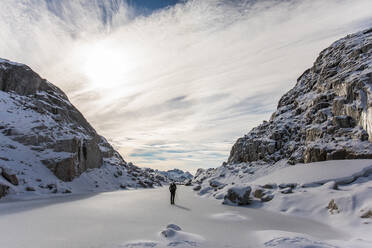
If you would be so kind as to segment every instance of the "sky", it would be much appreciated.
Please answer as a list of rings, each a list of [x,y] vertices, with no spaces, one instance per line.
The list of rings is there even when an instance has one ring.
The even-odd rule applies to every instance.
[[[368,0],[193,0],[186,1],[154,0],[1,0],[0,13],[0,57],[27,64],[42,76],[62,89],[97,131],[108,139],[127,161],[131,161],[139,166],[155,168],[163,170],[178,168],[194,172],[199,168],[217,167],[228,158],[231,147],[237,139],[262,122],[269,119],[281,96],[292,88],[303,71],[310,67],[319,53],[333,42],[346,35],[372,26],[372,1]]]

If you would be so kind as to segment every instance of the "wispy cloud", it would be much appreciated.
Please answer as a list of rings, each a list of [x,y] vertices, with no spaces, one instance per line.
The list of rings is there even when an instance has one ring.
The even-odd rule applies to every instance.
[[[62,7],[55,6],[53,11],[42,1],[20,0],[2,0],[0,11],[0,56],[27,64],[67,92],[70,98],[99,132],[108,138],[128,160],[144,166],[163,168],[179,167],[185,169],[194,170],[199,167],[214,167],[226,160],[233,142],[253,127],[269,117],[281,95],[293,86],[297,77],[310,66],[320,51],[342,36],[372,25],[372,2],[368,0],[351,0],[247,1],[197,0],[184,2],[142,17],[124,1],[105,0],[62,0]],[[109,12],[102,14],[102,4]]]

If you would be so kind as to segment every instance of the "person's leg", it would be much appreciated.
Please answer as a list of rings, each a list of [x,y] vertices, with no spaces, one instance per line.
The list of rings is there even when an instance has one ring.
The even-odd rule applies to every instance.
[[[175,194],[176,193],[172,192],[171,197],[171,204],[174,204]]]
[[[176,192],[174,192],[173,197],[173,204],[175,204],[175,196]]]
[[[170,203],[173,204],[173,193],[171,191],[170,198]]]

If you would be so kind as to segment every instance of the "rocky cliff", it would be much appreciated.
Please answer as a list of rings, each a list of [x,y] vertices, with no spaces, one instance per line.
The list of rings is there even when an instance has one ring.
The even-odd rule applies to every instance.
[[[335,42],[328,48],[322,51],[312,67],[304,72],[298,79],[294,88],[289,91],[280,99],[277,109],[272,115],[270,119],[252,130],[243,137],[238,139],[233,146],[228,160],[229,164],[260,161],[268,163],[274,163],[285,158],[291,164],[340,159],[353,159],[372,158],[372,28],[346,37]]]
[[[2,171],[0,195],[4,195],[7,190],[16,192],[33,191],[39,188],[47,188],[47,184],[56,185],[60,182],[64,191],[71,191],[72,186],[65,182],[71,182],[85,172],[95,174],[109,174],[104,180],[97,175],[98,179],[91,179],[91,186],[99,188],[99,183],[111,184],[115,181],[111,188],[128,187],[145,187],[160,183],[139,168],[124,160],[103,137],[99,135],[83,116],[69,101],[66,95],[58,88],[31,70],[28,66],[0,59],[0,171]],[[12,182],[6,174],[15,176],[20,179],[17,183]],[[50,182],[46,184],[40,183],[47,177]],[[44,169],[49,169],[53,176],[51,177]],[[54,192],[56,186],[50,186]]]
[[[299,77],[295,86],[280,99],[277,109],[272,115],[270,119],[252,130],[233,145],[228,161],[216,168],[198,170],[193,179],[194,189],[200,195],[211,196],[220,200],[225,204],[240,205],[254,204],[255,207],[262,207],[279,212],[298,213],[305,209],[309,215],[315,208],[317,214],[326,209],[334,209],[334,203],[340,204],[354,202],[357,198],[367,202],[371,193],[366,193],[371,181],[371,172],[372,152],[372,28],[346,37],[337,41],[320,53],[313,66]],[[362,203],[353,210],[353,214],[359,218],[359,214],[368,203]],[[340,195],[333,199],[326,198],[337,194]],[[354,192],[353,187],[363,190]]]

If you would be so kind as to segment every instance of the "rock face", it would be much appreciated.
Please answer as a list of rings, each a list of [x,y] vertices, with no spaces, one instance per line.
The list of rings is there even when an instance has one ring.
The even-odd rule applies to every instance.
[[[305,163],[328,160],[343,159],[357,159],[372,158],[372,28],[346,37],[333,43],[330,47],[322,51],[312,67],[304,72],[298,79],[296,85],[280,99],[277,109],[272,115],[270,121],[265,121],[259,126],[251,130],[247,135],[238,139],[232,148],[228,161],[229,165],[245,162],[263,161],[267,163],[273,163],[282,159],[288,159],[288,163],[295,164],[301,162]]]

